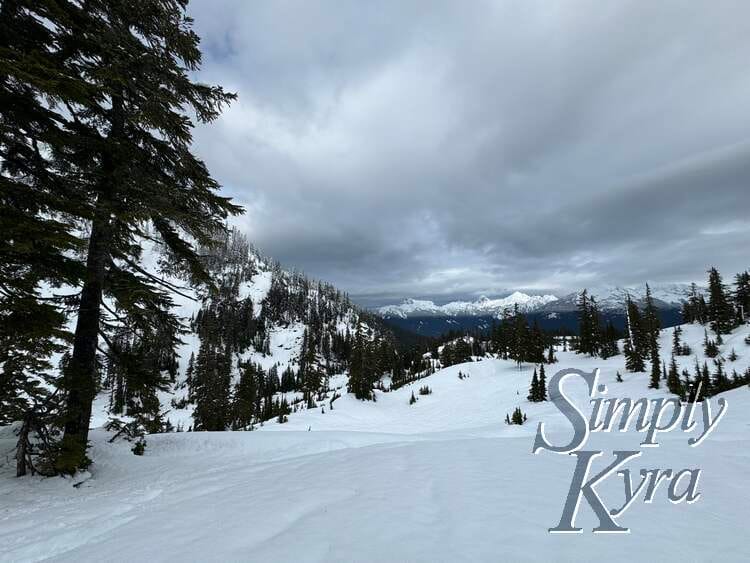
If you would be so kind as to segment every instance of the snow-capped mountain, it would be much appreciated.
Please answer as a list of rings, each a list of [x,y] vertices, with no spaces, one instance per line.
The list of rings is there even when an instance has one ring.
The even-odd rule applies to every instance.
[[[440,306],[429,300],[407,299],[399,304],[379,307],[376,312],[390,324],[414,333],[437,336],[452,330],[487,330],[495,319],[501,318],[505,312],[517,305],[519,310],[548,330],[577,330],[577,304],[580,291],[557,295],[532,295],[517,291],[504,297],[494,298],[482,297],[475,301],[454,301]],[[588,293],[596,298],[601,312],[616,326],[622,328],[625,317],[624,313],[627,295],[642,307],[646,292],[646,283],[632,286],[618,286],[614,285],[589,288]],[[673,326],[681,321],[680,311],[682,303],[687,299],[691,290],[691,285],[682,283],[649,284],[655,304],[659,310],[663,326]],[[705,291],[703,287],[698,286],[699,293]]]
[[[474,302],[464,301],[454,301],[441,305],[436,305],[433,301],[427,300],[406,299],[400,304],[380,307],[376,312],[387,318],[393,317],[402,318],[417,316],[423,317],[428,316],[499,316],[507,309],[518,305],[519,309],[524,312],[536,310],[547,304],[555,302],[558,298],[553,295],[531,295],[517,291],[505,297],[494,299],[483,296]]]
[[[379,307],[376,311],[385,318],[434,317],[499,316],[508,309],[518,305],[520,311],[527,313],[536,311],[561,312],[575,309],[577,299],[580,292],[574,292],[560,296],[550,294],[533,295],[517,291],[505,297],[492,299],[484,296],[475,301],[453,301],[439,306],[432,301],[408,298],[399,304]],[[634,301],[640,301],[646,297],[646,283],[640,285],[628,286],[605,286],[589,290],[589,294],[596,298],[602,310],[623,310],[628,294]],[[677,283],[650,284],[652,295],[657,304],[663,307],[678,308],[688,297],[691,284]]]
[[[641,303],[646,297],[646,283],[638,285],[628,286],[606,286],[590,289],[587,293],[595,297],[601,310],[606,311],[624,311],[628,295],[634,302]],[[649,284],[652,296],[656,305],[661,309],[679,309],[688,298],[691,290],[691,284],[681,283],[666,283],[662,284]],[[580,292],[573,292],[561,297],[554,303],[543,307],[543,311],[556,312],[574,311]],[[699,293],[706,290],[701,286],[696,286]]]

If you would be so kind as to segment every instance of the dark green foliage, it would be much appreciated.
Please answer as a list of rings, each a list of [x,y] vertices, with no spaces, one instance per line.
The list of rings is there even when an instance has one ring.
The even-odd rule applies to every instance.
[[[529,393],[527,397],[527,400],[534,402],[538,401],[539,393],[539,383],[536,369],[535,369],[532,377],[529,389]]]
[[[425,385],[425,386],[420,387],[419,391],[419,395],[424,396],[432,394],[432,389],[431,391],[430,387]]]
[[[716,358],[719,354],[719,349],[716,341],[708,337],[708,333],[709,332],[705,331],[704,336],[704,352],[706,356],[710,358]]]
[[[142,456],[144,455],[146,446],[146,440],[141,438],[137,441],[136,441],[131,450],[135,455]]]
[[[746,321],[750,316],[750,271],[745,271],[735,275],[735,288],[733,298],[736,314],[736,320],[735,324],[738,325]]]
[[[232,359],[231,350],[227,347],[223,348],[203,340],[196,361],[192,393],[195,403],[195,408],[193,413],[194,425],[194,430],[220,431],[230,428],[232,414],[230,393],[231,381]]]
[[[714,393],[719,393],[728,390],[730,387],[730,382],[727,377],[723,367],[723,361],[719,359],[715,361],[716,370],[713,379],[713,389]]]
[[[640,312],[637,306],[628,296],[626,303],[627,311],[627,333],[624,348],[624,352],[626,363],[626,370],[633,372],[645,372],[645,359],[650,356],[650,339]]]
[[[98,382],[97,341],[110,327],[102,302],[106,296],[129,327],[177,326],[177,320],[169,312],[171,287],[139,266],[144,240],[154,240],[170,254],[173,265],[182,267],[195,281],[210,282],[190,241],[207,242],[228,215],[240,209],[216,194],[218,187],[203,163],[190,152],[192,120],[185,112],[193,111],[197,122],[211,122],[234,96],[219,88],[193,82],[191,76],[202,64],[197,38],[185,13],[185,2],[178,0],[142,0],[137,7],[118,2],[55,3],[14,0],[3,3],[0,18],[8,33],[2,33],[2,68],[7,88],[2,92],[4,125],[15,129],[15,139],[3,146],[3,194],[12,223],[28,235],[34,227],[47,230],[37,249],[9,248],[10,265],[19,263],[13,255],[32,259],[40,281],[60,279],[81,287],[72,352],[64,370],[62,385],[66,398],[60,470],[72,472],[85,460],[91,406]],[[86,256],[63,252],[65,248],[86,247]],[[6,106],[20,108],[15,114],[5,112]]]
[[[466,338],[458,338],[455,342],[451,342],[444,345],[440,355],[441,365],[444,367],[448,367],[454,365],[471,361],[472,353],[471,345],[469,343]]]
[[[53,155],[70,149],[74,142],[55,109],[49,102],[74,93],[76,77],[59,71],[57,32],[44,22],[54,15],[55,6],[47,2],[6,0],[0,3],[0,234],[0,367],[0,426],[15,420],[25,420],[28,433],[35,434],[48,453],[53,450],[54,433],[51,426],[61,396],[53,397],[47,389],[57,383],[51,374],[50,356],[63,350],[70,336],[65,330],[66,297],[40,296],[39,284],[44,283],[55,290],[60,284],[76,284],[81,278],[84,270],[74,256],[85,245],[74,229],[73,220],[59,212],[77,201],[77,188],[55,164]],[[26,464],[18,464],[19,471],[26,472]]]
[[[500,323],[493,325],[490,335],[490,344],[489,349],[503,358],[515,360],[520,365],[524,363],[539,363],[555,361],[553,347],[555,338],[550,334],[545,333],[536,322],[530,327],[526,318],[519,310],[517,304],[512,311],[506,310]]]
[[[601,334],[601,328],[598,308],[594,297],[588,295],[588,291],[584,289],[578,297],[578,304],[579,335],[577,352],[583,354],[587,354],[591,356],[595,356],[599,355],[602,341]]]
[[[662,375],[660,365],[658,349],[652,350],[651,363],[651,373],[649,385],[649,388],[656,389],[660,388],[660,380]]]
[[[658,339],[661,327],[657,309],[655,307],[651,293],[650,286],[646,283],[646,288],[645,305],[643,319],[643,328],[647,342],[648,350],[652,352],[655,350],[658,352]]]
[[[239,380],[234,389],[233,404],[233,411],[234,415],[233,426],[236,429],[244,429],[251,427],[257,415],[257,409],[259,385],[262,381],[262,370],[250,361],[242,367]]]
[[[376,377],[376,373],[373,366],[371,348],[369,344],[369,340],[366,340],[361,327],[359,327],[352,345],[352,350],[350,360],[350,367],[348,387],[349,392],[353,393],[357,399],[364,400],[369,400],[373,398],[373,387]]]
[[[537,374],[537,369],[534,370],[530,385],[529,392],[527,399],[532,402],[539,402],[547,400],[546,377],[543,363],[539,366],[539,377]]]
[[[706,324],[708,317],[708,308],[703,295],[699,293],[696,284],[692,283],[688,300],[683,304],[682,313],[683,321],[687,323],[692,323],[697,322],[701,324]]]
[[[678,372],[678,368],[674,354],[671,359],[670,365],[667,374],[667,387],[670,392],[679,396],[682,396],[684,392],[679,376]]]
[[[417,401],[417,399],[413,391],[412,390],[411,395],[409,400],[409,404],[412,405],[416,403]]]
[[[735,316],[727,294],[727,290],[717,269],[712,267],[708,270],[709,275],[708,284],[709,297],[708,306],[708,320],[712,329],[717,335],[726,334],[733,328]]]
[[[506,413],[506,420],[505,418],[507,424],[516,425],[522,425],[527,419],[526,415],[523,413],[519,407],[516,407],[510,417]]]

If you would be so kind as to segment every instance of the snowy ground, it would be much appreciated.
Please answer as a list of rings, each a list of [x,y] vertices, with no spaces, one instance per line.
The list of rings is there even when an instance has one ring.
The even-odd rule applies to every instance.
[[[12,463],[5,463],[5,454],[13,445],[8,429],[0,431],[0,560],[215,561],[578,561],[583,560],[748,561],[750,554],[745,535],[750,494],[746,481],[750,462],[750,391],[746,386],[725,394],[729,410],[710,437],[697,448],[688,447],[686,433],[671,432],[659,435],[661,447],[650,449],[627,466],[636,474],[640,468],[703,468],[698,489],[702,497],[693,504],[668,503],[664,485],[649,505],[639,500],[618,521],[631,528],[631,534],[591,534],[597,520],[583,500],[576,523],[585,530],[582,534],[551,535],[546,530],[558,523],[575,463],[573,456],[531,452],[536,425],[542,419],[558,442],[569,435],[568,424],[551,403],[531,404],[525,400],[532,367],[520,371],[510,362],[487,360],[448,368],[424,380],[390,393],[379,393],[377,403],[363,403],[345,395],[328,408],[292,414],[286,424],[269,423],[258,432],[168,434],[149,437],[146,456],[134,457],[125,443],[108,444],[104,431],[94,430],[92,477],[75,489],[67,479],[12,478]],[[548,377],[559,368],[601,369],[600,380],[613,396],[663,398],[663,393],[647,390],[647,374],[624,374],[621,356],[604,361],[560,352],[560,362],[548,369]],[[610,462],[612,449],[627,449],[643,439],[643,434],[593,434],[588,449],[605,449],[599,468]],[[750,363],[750,349],[742,340],[750,329],[743,327],[721,347],[727,354],[733,346],[740,357],[735,364],[740,372]],[[623,503],[622,479],[613,475],[598,489],[605,502],[613,507]],[[504,425],[503,418],[517,405],[527,412],[530,420],[522,427]],[[703,328],[686,326],[683,338],[700,352]],[[428,383],[434,392],[409,406],[411,392]],[[582,382],[570,394],[582,406],[587,399]],[[671,331],[664,332],[662,350],[671,349]],[[623,384],[614,382],[617,368],[625,375]],[[694,358],[681,358],[690,369]],[[470,376],[459,380],[458,371]]]

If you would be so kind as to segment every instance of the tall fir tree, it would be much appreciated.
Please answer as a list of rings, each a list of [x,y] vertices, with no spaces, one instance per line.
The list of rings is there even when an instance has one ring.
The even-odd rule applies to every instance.
[[[628,295],[626,302],[626,307],[627,333],[624,348],[624,352],[626,363],[626,370],[633,372],[641,372],[645,371],[645,364],[644,355],[646,347],[646,343],[643,332],[640,313],[636,304],[635,304]]]
[[[536,368],[534,370],[533,375],[530,383],[529,392],[527,399],[532,402],[536,402],[539,401],[539,395],[540,397],[539,388],[539,382]]]
[[[659,389],[660,385],[661,375],[661,370],[658,349],[653,349],[651,359],[651,373],[649,385],[649,388],[655,389]]]
[[[734,283],[735,288],[733,297],[737,316],[736,325],[747,321],[750,316],[750,271],[745,271],[740,273],[736,274]]]
[[[138,327],[178,323],[171,311],[171,286],[139,265],[145,240],[156,240],[170,253],[173,263],[182,265],[195,282],[211,283],[193,244],[209,244],[228,216],[242,210],[216,193],[219,187],[203,163],[190,150],[194,122],[185,112],[192,111],[199,122],[211,122],[234,96],[216,87],[193,82],[192,73],[200,68],[201,55],[184,0],[142,0],[135,9],[130,3],[96,1],[58,4],[50,22],[59,51],[56,69],[65,76],[75,76],[76,96],[66,100],[63,129],[77,142],[75,152],[64,152],[49,146],[56,168],[68,178],[75,178],[76,198],[55,212],[88,225],[87,248],[71,357],[63,373],[63,386],[66,396],[62,450],[58,465],[61,471],[72,471],[85,463],[91,407],[96,389],[98,339],[104,330],[102,300],[107,297]]]
[[[547,395],[546,376],[544,366],[543,364],[540,364],[539,371],[539,401],[547,401]]]
[[[708,272],[709,276],[708,283],[709,298],[708,305],[708,319],[713,330],[717,335],[726,334],[730,331],[733,326],[734,314],[728,298],[726,288],[723,283],[721,275],[716,268],[712,267]]]

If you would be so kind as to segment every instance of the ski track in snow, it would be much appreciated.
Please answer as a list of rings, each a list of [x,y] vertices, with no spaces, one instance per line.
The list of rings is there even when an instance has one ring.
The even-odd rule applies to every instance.
[[[750,389],[743,387],[724,394],[730,408],[712,435],[698,448],[687,447],[689,435],[679,432],[659,434],[660,448],[644,449],[642,456],[626,465],[636,474],[640,468],[702,468],[699,502],[689,505],[668,503],[663,483],[651,505],[638,500],[618,521],[631,528],[631,535],[595,535],[590,532],[597,522],[587,503],[582,501],[576,524],[585,530],[582,534],[550,535],[546,530],[558,523],[576,459],[548,452],[530,453],[538,421],[545,421],[550,438],[560,442],[569,435],[568,424],[550,403],[530,404],[525,399],[533,366],[518,370],[512,361],[485,360],[451,367],[391,393],[378,393],[376,402],[361,402],[346,394],[330,406],[291,414],[287,424],[268,423],[256,432],[178,433],[149,436],[145,457],[133,456],[127,443],[109,444],[104,430],[92,430],[93,460],[90,478],[74,489],[72,479],[12,478],[13,462],[4,458],[15,442],[9,428],[0,428],[0,561],[146,561],[579,561],[583,560],[748,561],[750,553],[744,538],[750,494],[746,481],[750,458]],[[546,367],[548,380],[560,368],[601,369],[600,382],[607,385],[610,396],[663,398],[664,391],[647,390],[649,375],[624,373],[622,356],[603,360],[559,352],[559,363]],[[644,435],[631,432],[623,434],[592,434],[588,449],[605,449],[597,469],[612,461],[611,450],[635,447]],[[750,348],[742,341],[750,330],[746,325],[724,340],[725,357],[733,347],[740,357],[724,367],[743,371],[750,363]],[[622,479],[613,475],[597,489],[610,508],[622,504]],[[687,325],[682,336],[702,360],[703,327]],[[503,418],[519,405],[530,418],[523,427],[504,425]],[[580,406],[588,402],[583,382],[571,384],[570,394]],[[410,393],[427,383],[434,392],[409,406]],[[662,355],[668,360],[672,330],[665,330],[661,338]],[[694,357],[677,358],[691,373]],[[624,383],[615,383],[616,369],[623,373]],[[470,376],[459,381],[458,371]]]

